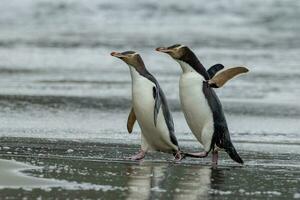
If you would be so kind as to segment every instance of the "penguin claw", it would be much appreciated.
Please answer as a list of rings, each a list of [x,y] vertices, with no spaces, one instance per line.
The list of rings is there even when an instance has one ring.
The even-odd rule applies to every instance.
[[[184,154],[181,154],[183,153],[179,151],[175,153],[177,154],[174,155],[174,160],[175,162],[179,162],[184,158]]]

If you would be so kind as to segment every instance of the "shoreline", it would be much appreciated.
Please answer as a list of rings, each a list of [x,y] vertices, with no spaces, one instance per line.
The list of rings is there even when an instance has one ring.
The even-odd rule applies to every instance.
[[[30,165],[20,162],[13,160],[0,159],[0,189],[7,188],[25,188],[29,189],[43,187],[49,187],[62,184],[58,181],[41,178],[39,178],[27,175],[21,171],[28,170],[36,170],[41,168],[39,167]]]
[[[300,154],[288,154],[280,151],[259,150],[255,144],[252,148],[257,148],[257,151],[249,151],[244,149],[239,152],[246,164],[242,166],[234,163],[225,152],[221,152],[219,165],[215,168],[211,166],[211,157],[200,159],[192,159],[188,158],[179,163],[173,163],[172,155],[156,152],[147,154],[145,160],[139,162],[129,161],[123,158],[134,154],[138,149],[138,145],[128,144],[110,144],[98,142],[47,140],[25,138],[21,140],[17,138],[2,138],[0,145],[0,198],[13,198],[19,196],[29,199],[57,197],[62,198],[96,199],[100,197],[104,199],[149,199],[150,195],[154,195],[163,199],[208,199],[259,198],[264,199],[271,198],[280,199],[298,197],[299,193],[298,189],[299,179]],[[188,150],[196,151],[196,147],[192,147]],[[4,180],[11,179],[10,183]]]

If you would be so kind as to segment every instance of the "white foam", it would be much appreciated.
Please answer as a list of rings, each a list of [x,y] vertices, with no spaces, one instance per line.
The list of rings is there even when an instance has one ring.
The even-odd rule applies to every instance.
[[[41,167],[37,167],[12,160],[4,160],[0,159],[0,172],[1,170],[0,179],[0,189],[9,188],[21,188],[25,190],[31,190],[37,188],[44,190],[49,191],[53,188],[59,187],[68,190],[85,190],[110,191],[119,190],[123,191],[129,189],[125,187],[119,187],[108,185],[99,185],[87,183],[69,182],[70,181],[52,179],[42,178],[33,177],[25,174],[21,171],[28,170],[34,170],[41,169]]]

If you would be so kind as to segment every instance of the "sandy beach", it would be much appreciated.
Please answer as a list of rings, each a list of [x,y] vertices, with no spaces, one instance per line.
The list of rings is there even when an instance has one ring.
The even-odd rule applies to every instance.
[[[154,197],[168,199],[225,199],[240,198],[263,199],[286,199],[299,198],[300,157],[299,153],[264,152],[244,144],[239,144],[240,153],[245,161],[244,167],[233,163],[225,153],[221,154],[221,162],[217,168],[211,168],[210,158],[202,159],[185,159],[180,164],[172,162],[172,156],[161,153],[150,153],[144,161],[140,162],[129,161],[124,158],[138,150],[138,146],[134,144],[108,143],[85,141],[69,141],[26,138],[2,138],[1,143],[6,146],[0,152],[0,159],[13,159],[18,161],[1,160],[1,174],[1,189],[0,198],[20,196],[31,199],[39,197],[50,198],[57,197],[61,198],[104,199],[118,198],[125,199],[147,199]],[[273,149],[285,149],[284,145],[273,144]],[[196,150],[189,145],[184,147],[185,150]],[[23,162],[28,164],[21,164]]]

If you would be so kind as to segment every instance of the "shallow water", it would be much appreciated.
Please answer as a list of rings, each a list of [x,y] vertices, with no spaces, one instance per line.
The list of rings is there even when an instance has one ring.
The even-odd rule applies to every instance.
[[[91,0],[87,2],[71,0],[44,1],[24,0],[4,0],[0,7],[0,158],[17,160],[41,166],[42,170],[26,170],[27,175],[86,183],[82,190],[70,182],[66,188],[38,189],[1,189],[0,195],[14,197],[18,194],[24,197],[52,196],[56,194],[63,197],[110,198],[178,199],[187,198],[225,199],[242,198],[256,199],[277,198],[300,198],[299,184],[300,100],[300,26],[299,19],[300,1],[294,0],[250,0],[246,2],[223,0],[219,1],[189,0],[182,2],[151,0],[146,2]],[[140,141],[139,128],[135,127],[133,134],[127,135],[126,121],[130,106],[131,82],[127,65],[110,56],[110,51],[135,50],[141,53],[147,67],[159,81],[168,99],[175,123],[176,135],[182,148],[198,151],[201,147],[190,132],[181,113],[178,95],[179,66],[167,56],[153,51],[157,46],[182,43],[191,47],[199,57],[204,66],[208,67],[220,62],[226,66],[246,65],[251,72],[230,81],[224,88],[216,90],[224,107],[233,142],[246,162],[245,167],[239,167],[231,162],[226,155],[222,155],[221,166],[216,169],[210,167],[209,160],[188,160],[175,166],[166,155],[157,153],[149,155],[144,163],[132,163],[124,160],[123,155],[127,156],[135,152]],[[72,170],[61,173],[64,165],[69,166]],[[67,153],[69,148],[75,152]]]
[[[60,187],[66,184],[66,182],[62,181],[52,180],[48,179],[29,176],[21,172],[23,171],[31,169],[31,170],[35,170],[39,169],[38,167],[34,166],[33,166],[12,160],[4,160],[0,159],[0,169],[1,173],[0,178],[0,188],[1,190],[9,188],[10,189],[16,189],[21,188],[26,189],[41,188],[45,189],[53,187]]]
[[[221,159],[218,167],[211,167],[210,158],[200,159],[186,159],[179,163],[173,163],[172,156],[161,153],[150,153],[143,162],[128,161],[124,158],[138,150],[138,146],[127,144],[113,144],[97,142],[80,141],[45,140],[37,139],[3,138],[3,147],[0,151],[0,158],[17,160],[39,167],[31,170],[27,169],[22,173],[43,179],[54,179],[57,183],[53,186],[44,187],[2,188],[0,194],[0,198],[18,196],[30,198],[40,197],[45,198],[56,197],[63,198],[116,199],[219,199],[247,198],[252,199],[284,199],[299,198],[300,166],[300,154],[288,153],[268,153],[240,150],[240,154],[246,162],[244,166],[233,163],[225,153],[221,153]],[[186,146],[183,150],[196,150]]]

